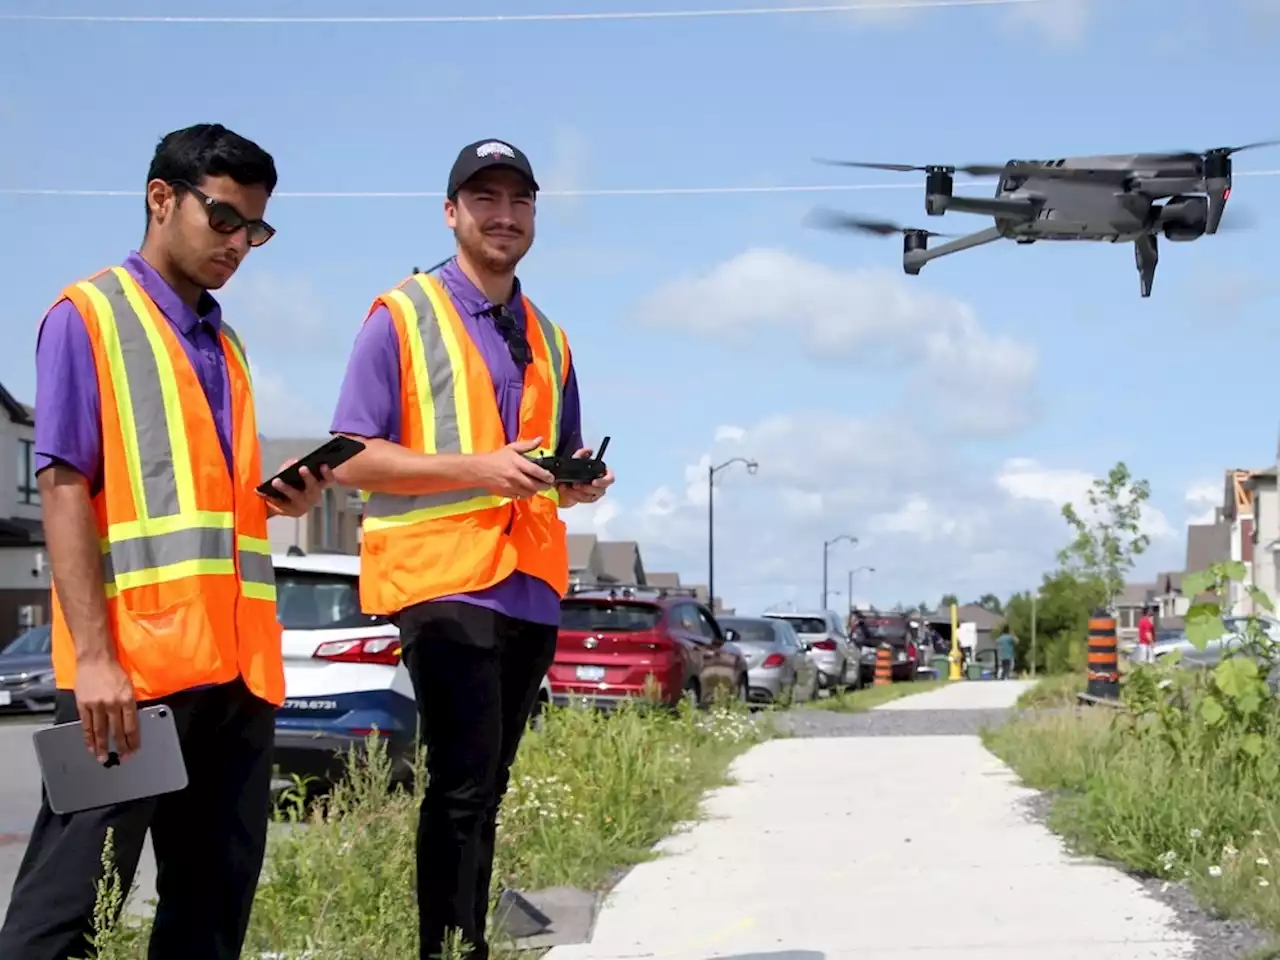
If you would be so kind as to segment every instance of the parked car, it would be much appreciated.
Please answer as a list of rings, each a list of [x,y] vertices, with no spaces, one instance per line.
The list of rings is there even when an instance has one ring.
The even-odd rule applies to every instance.
[[[858,667],[861,652],[847,637],[840,617],[833,611],[811,612],[765,612],[764,617],[788,621],[798,636],[807,655],[819,672],[820,688],[836,691],[860,687],[864,679]]]
[[[886,643],[891,647],[893,656],[892,673],[894,681],[910,681],[916,679],[919,657],[919,652],[908,614],[872,612],[862,614],[861,623],[863,635],[860,660],[863,682],[870,682],[874,677],[878,647]]]
[[[684,697],[705,706],[719,695],[747,699],[748,671],[743,653],[728,643],[710,610],[689,591],[639,587],[579,587],[562,600],[557,650],[549,675],[553,703],[563,704],[586,697],[604,710],[616,706],[620,701],[645,695],[648,683],[660,701],[673,706]]]
[[[29,629],[11,642],[0,654],[0,712],[53,712],[56,693],[51,651],[51,626],[43,625]]]
[[[399,631],[387,618],[362,613],[358,597],[359,557],[347,555],[319,554],[302,556],[282,555],[273,556],[277,589],[277,615],[283,627],[286,699],[276,716],[276,760],[281,774],[311,775],[327,781],[339,774],[350,747],[360,750],[375,727],[388,748],[398,778],[408,774],[412,764],[417,723],[412,684],[400,657]]]
[[[728,642],[736,645],[744,654],[748,670],[748,699],[754,703],[775,703],[784,704],[815,699],[819,689],[818,670],[803,649],[801,642],[788,621],[777,618],[719,617],[718,622]]]

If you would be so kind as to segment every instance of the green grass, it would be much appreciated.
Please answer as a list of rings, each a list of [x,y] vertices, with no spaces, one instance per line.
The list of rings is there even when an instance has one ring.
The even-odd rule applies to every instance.
[[[625,707],[612,717],[581,709],[549,709],[542,731],[530,731],[522,743],[501,812],[494,882],[527,891],[559,885],[602,888],[618,870],[652,857],[651,847],[679,823],[697,818],[703,792],[725,782],[728,765],[735,756],[766,737],[767,725],[735,705],[702,712],[683,707],[678,713]],[[326,960],[398,960],[417,955],[414,847],[419,792],[386,789],[389,769],[385,755],[374,749],[367,762],[356,763],[321,806],[310,809],[299,799],[287,808],[272,833],[244,952],[246,959],[268,952],[294,959],[309,950]],[[147,920],[130,919],[103,934],[98,960],[145,958]],[[105,918],[111,914],[109,882],[99,887]]]
[[[1078,703],[1078,694],[1085,691],[1087,684],[1087,677],[1082,671],[1046,676],[1038,679],[1033,686],[1020,695],[1016,703],[1016,709],[1025,710],[1073,706]]]
[[[848,713],[861,712],[907,696],[928,692],[945,686],[949,681],[929,679],[895,683],[881,686],[873,686],[811,701],[805,704],[805,708]]]
[[[1280,936],[1280,772],[1280,710],[1273,706],[1264,753],[1256,759],[1242,756],[1235,741],[1163,736],[1157,723],[1135,727],[1126,715],[1099,708],[1026,714],[983,736],[989,748],[1011,766],[1029,786],[1056,793],[1049,824],[1078,852],[1112,860],[1144,874],[1186,883],[1202,904],[1217,915],[1244,918]],[[1064,680],[1049,687],[1063,694],[1069,685]],[[1052,705],[1053,699],[1043,692],[1036,699]]]

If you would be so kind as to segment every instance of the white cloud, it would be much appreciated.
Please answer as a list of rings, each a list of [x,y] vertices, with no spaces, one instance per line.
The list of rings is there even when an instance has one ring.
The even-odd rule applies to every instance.
[[[1082,40],[1092,22],[1094,14],[1094,0],[1045,0],[1047,1],[1013,5],[1006,13],[1007,23],[1016,30],[1033,32],[1053,45],[1066,46],[1075,44]]]
[[[269,437],[293,437],[306,436],[327,437],[329,432],[329,419],[320,409],[294,391],[285,378],[271,371],[264,371],[250,358],[249,364],[253,383],[255,412],[259,433]]]
[[[1058,516],[1064,504],[1071,503],[1082,518],[1088,520],[1099,515],[1089,505],[1087,494],[1095,478],[1093,474],[1076,469],[1058,469],[1047,467],[1032,459],[1016,458],[1005,462],[997,476],[997,483],[1007,494],[1015,499],[1038,502],[1052,509]],[[1166,514],[1148,501],[1142,508],[1140,528],[1153,541],[1176,541],[1181,535],[1170,522]]]
[[[1187,523],[1192,525],[1209,524],[1214,523],[1216,516],[1216,509],[1222,505],[1223,487],[1221,482],[1206,481],[1196,483],[1189,487],[1185,493],[1185,502],[1189,514]]]
[[[707,337],[742,342],[756,336],[783,337],[796,342],[807,355],[818,362],[896,365],[911,373],[920,394],[936,404],[936,412],[954,431],[969,435],[998,435],[1021,428],[1034,414],[1033,392],[1037,358],[1033,347],[983,330],[969,305],[935,293],[885,269],[840,271],[775,249],[751,249],[698,275],[668,283],[644,300],[637,310],[641,322]]]

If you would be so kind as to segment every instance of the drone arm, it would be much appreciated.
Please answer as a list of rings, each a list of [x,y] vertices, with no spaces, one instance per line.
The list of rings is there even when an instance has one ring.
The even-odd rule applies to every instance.
[[[917,272],[925,263],[944,256],[987,244],[1001,239],[1002,235],[998,227],[991,227],[950,241],[932,249],[919,249],[904,252],[904,266],[908,273]]]
[[[960,195],[954,195],[946,199],[946,211],[988,215],[1009,219],[1032,220],[1038,213],[1041,205],[1037,201],[979,197]]]

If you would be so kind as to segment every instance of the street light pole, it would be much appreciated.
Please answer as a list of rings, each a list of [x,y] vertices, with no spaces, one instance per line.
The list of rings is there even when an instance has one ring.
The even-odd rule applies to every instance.
[[[862,566],[848,571],[848,583],[847,596],[849,612],[851,615],[853,611],[852,595],[853,597],[853,578],[855,574],[864,570],[874,574],[875,568],[872,566]]]
[[[715,603],[716,597],[714,579],[714,480],[717,473],[736,463],[743,463],[746,467],[749,475],[754,475],[758,469],[758,463],[754,460],[741,457],[736,457],[717,465],[709,465],[707,474],[708,484],[708,604],[714,613],[716,607]]]
[[[854,535],[842,534],[829,540],[824,541],[823,550],[823,573],[822,606],[824,612],[827,608],[828,590],[828,555],[830,547],[845,540],[856,546],[859,541]]]

